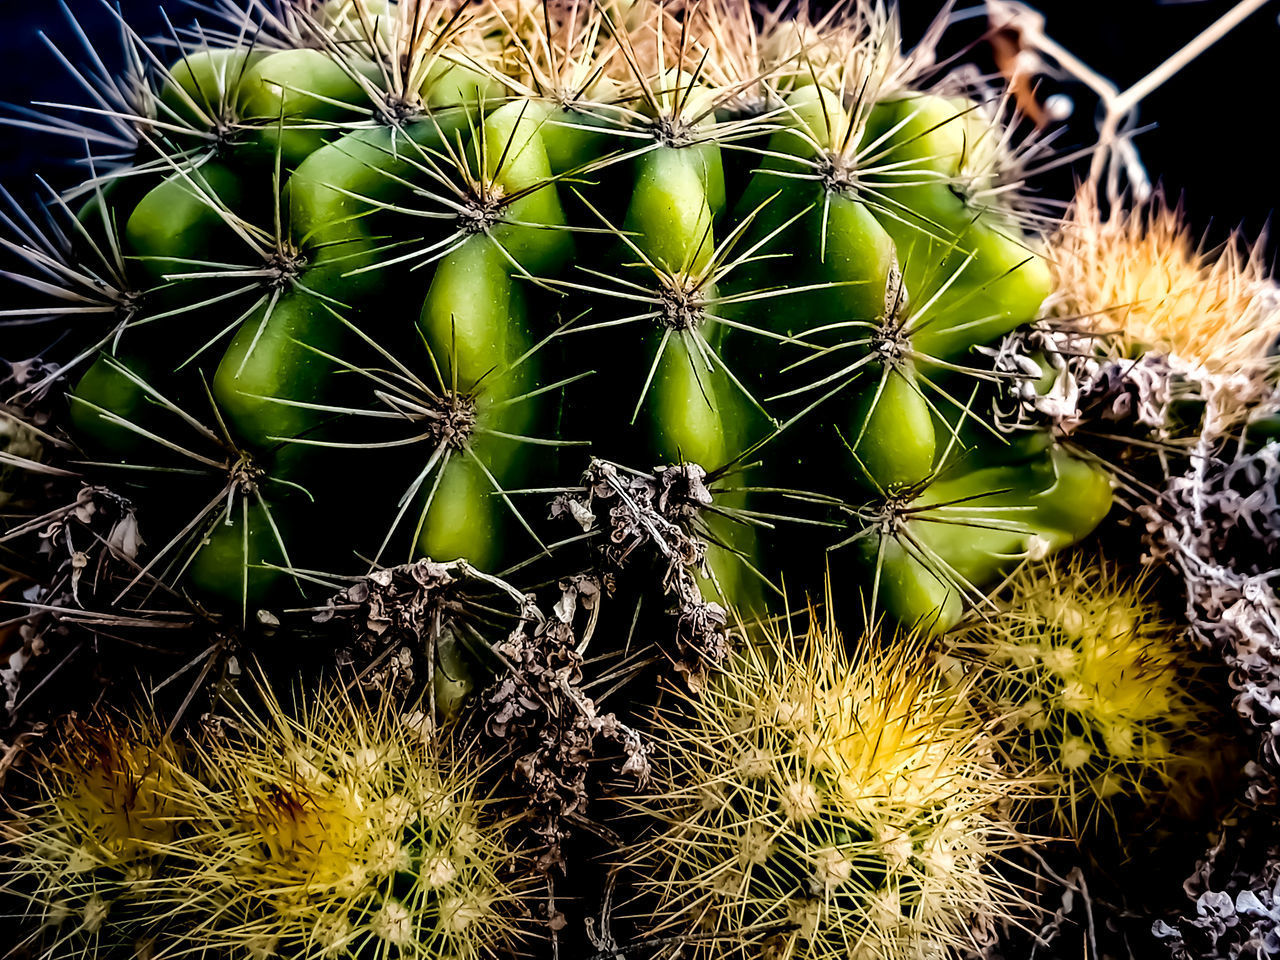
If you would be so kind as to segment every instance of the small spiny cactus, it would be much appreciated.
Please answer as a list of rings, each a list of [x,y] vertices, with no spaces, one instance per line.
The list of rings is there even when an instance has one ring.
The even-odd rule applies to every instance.
[[[229,710],[223,733],[202,739],[197,762],[208,787],[186,825],[192,836],[186,874],[176,873],[173,881],[196,892],[186,940],[233,956],[358,957],[367,953],[475,958],[499,955],[519,940],[521,857],[508,845],[492,801],[477,780],[483,763],[474,743],[453,733],[438,734],[424,715],[403,716],[386,698],[373,704],[331,688],[290,713],[268,695],[259,708]]]
[[[950,640],[952,651],[975,662],[983,682],[978,686],[1006,727],[1004,743],[1017,766],[1040,776],[1051,811],[1052,829],[1078,839],[1118,830],[1117,813],[1198,812],[1232,760],[1232,752],[1221,733],[1224,721],[1202,654],[1195,648],[1184,624],[1167,614],[1153,595],[1151,577],[1075,551],[1066,557],[1023,566],[1010,578],[992,611],[960,628]]]
[[[1211,373],[1255,377],[1276,332],[1267,313],[1268,276],[1262,244],[1244,248],[1239,237],[1216,251],[1207,251],[1194,240],[1180,212],[1169,207],[1160,193],[1135,210],[1117,205],[1104,215],[1095,196],[1083,189],[1078,192],[1071,213],[1053,241],[1055,289],[1047,304],[1049,314],[1075,318],[1082,328],[1103,338],[1119,338],[1122,355],[1133,356],[1148,349],[1169,354],[1191,368],[1200,367]]]
[[[1134,403],[1162,441],[1200,431],[1212,441],[1248,420],[1259,408],[1272,407],[1276,362],[1272,349],[1280,333],[1280,303],[1265,260],[1264,242],[1249,244],[1238,234],[1220,248],[1209,250],[1196,242],[1180,211],[1169,207],[1161,193],[1134,207],[1114,203],[1105,213],[1095,193],[1080,189],[1070,212],[1050,242],[1055,290],[1045,302],[1043,326],[1057,333],[1063,354],[1080,362],[1113,363],[1132,384]],[[1169,416],[1169,402],[1192,398],[1198,417]],[[1128,369],[1151,361],[1168,366],[1168,372],[1152,380]]]
[[[179,752],[151,721],[94,721],[74,726],[39,766],[34,800],[6,825],[6,888],[29,906],[20,920],[28,940],[45,958],[145,950],[158,956],[193,948],[232,957],[357,957],[370,950],[408,956],[491,957],[513,948],[521,936],[524,858],[506,840],[505,825],[479,780],[483,764],[472,740],[433,731],[422,713],[403,717],[385,697],[378,704],[352,699],[339,688],[323,693],[292,714],[265,691],[258,707],[226,708],[218,722]]]
[[[683,698],[656,718],[655,790],[634,802],[637,814],[653,822],[651,835],[622,859],[623,874],[639,889],[637,908],[651,913],[653,935],[687,937],[688,955],[700,957],[909,958],[940,956],[968,939],[973,917],[1003,917],[1019,902],[1018,892],[991,869],[1014,836],[997,807],[1014,803],[1024,786],[1001,773],[984,729],[940,670],[930,667],[920,642],[898,637],[888,649],[877,648],[881,638],[868,634],[851,654],[830,623],[813,628],[806,637],[771,633],[757,646],[743,647],[699,699]]]
[[[14,921],[22,933],[15,943],[39,957],[96,956],[138,950],[163,918],[165,907],[153,901],[160,871],[175,848],[179,823],[185,814],[183,799],[191,793],[192,783],[180,764],[180,754],[147,714],[132,718],[105,713],[85,718],[70,717],[33,759],[29,803],[21,805],[3,825],[4,869],[0,886],[24,907]]]

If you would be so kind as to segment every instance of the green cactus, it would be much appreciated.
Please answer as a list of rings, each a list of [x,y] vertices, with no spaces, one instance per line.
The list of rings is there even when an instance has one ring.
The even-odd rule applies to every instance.
[[[148,576],[247,622],[251,609],[309,589],[293,568],[348,574],[425,554],[496,570],[548,547],[535,513],[511,492],[579,472],[575,443],[620,462],[697,462],[710,472],[749,467],[720,508],[741,518],[758,511],[751,487],[802,489],[831,500],[867,549],[857,583],[905,622],[945,627],[1021,553],[1062,546],[1089,532],[1110,502],[1103,475],[1058,451],[1012,461],[973,403],[997,379],[975,350],[1034,317],[1050,288],[1046,263],[1002,184],[1015,165],[999,118],[977,101],[918,90],[875,9],[851,8],[826,40],[795,48],[776,23],[744,50],[725,43],[718,28],[761,30],[745,6],[717,0],[678,14],[659,4],[548,4],[541,17],[494,1],[467,10],[354,0],[269,19],[266,40],[189,45],[140,97],[133,156],[64,203],[82,227],[57,254],[71,281],[111,273],[69,365],[72,438],[145,506]],[[713,517],[706,595],[755,612],[783,572],[766,528]],[[973,538],[945,535],[929,514],[950,511],[980,532]],[[1017,518],[992,529],[982,501]],[[815,558],[846,537],[805,544]]]

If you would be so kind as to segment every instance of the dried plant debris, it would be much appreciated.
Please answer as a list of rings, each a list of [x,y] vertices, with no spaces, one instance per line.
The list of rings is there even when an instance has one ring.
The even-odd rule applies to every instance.
[[[608,565],[616,569],[624,568],[638,551],[650,550],[667,560],[669,565],[663,584],[664,590],[675,591],[681,569],[700,564],[705,559],[705,545],[689,534],[683,523],[713,501],[705,484],[706,471],[695,463],[656,468],[651,474],[637,472],[606,461],[593,460],[583,477],[583,493],[558,496],[551,505],[551,517],[570,516],[587,531],[602,528],[608,536],[602,552]]]
[[[1184,885],[1190,903],[1182,914],[1154,921],[1151,934],[1166,947],[1175,960],[1259,960],[1280,955],[1280,836],[1277,832],[1273,808],[1265,808],[1226,822],[1216,844],[1197,865],[1196,871]]]
[[[338,657],[357,669],[358,682],[367,687],[398,690],[406,694],[425,681],[435,713],[455,713],[473,681],[468,674],[465,690],[450,689],[466,666],[458,648],[464,646],[472,661],[493,663],[496,676],[472,703],[485,736],[500,750],[512,757],[509,772],[521,804],[535,811],[530,825],[541,849],[537,863],[540,873],[564,866],[563,844],[574,826],[584,824],[604,760],[616,759],[616,773],[646,783],[649,748],[639,735],[611,713],[603,713],[583,691],[585,656],[601,598],[601,583],[582,575],[562,581],[551,616],[545,615],[533,597],[463,561],[441,562],[426,560],[376,571],[341,591],[314,619],[319,623],[340,622],[348,626],[351,638]],[[573,627],[581,612],[587,621],[580,641]],[[494,596],[506,604],[506,611],[496,608]]]
[[[1185,584],[1188,619],[1197,638],[1219,652],[1231,669],[1238,710],[1261,731],[1264,741],[1263,758],[1274,767],[1280,764],[1275,740],[1280,731],[1280,601],[1274,583],[1280,564],[1280,501],[1276,498],[1280,476],[1280,443],[1270,442],[1253,451],[1242,451],[1232,460],[1211,455],[1203,446],[1185,474],[1172,476],[1158,504],[1143,509],[1151,555],[1177,569]]]
[[[0,364],[7,366],[8,372],[0,381],[0,395],[19,398],[12,404],[32,426],[41,429],[48,428],[58,417],[62,395],[50,386],[60,382],[61,369],[57,364],[37,356],[18,361],[7,358],[0,358]]]
[[[1170,358],[1158,353],[1145,353],[1132,359],[1100,356],[1095,349],[1098,336],[1043,322],[1010,335],[994,348],[979,348],[992,357],[996,372],[1007,375],[1007,389],[993,404],[993,423],[1005,432],[1051,426],[1058,436],[1069,437],[1086,427],[1113,431],[1124,424],[1138,433],[1164,437],[1168,427],[1168,410],[1172,397]]]
[[[507,670],[480,697],[479,707],[485,733],[496,742],[509,745],[516,757],[510,776],[535,813],[533,831],[543,846],[536,865],[542,873],[565,867],[564,844],[572,829],[587,823],[587,808],[600,774],[600,762],[612,756],[621,761],[616,772],[643,786],[649,780],[649,744],[612,713],[602,713],[583,691],[585,641],[578,642],[573,629],[574,613],[585,597],[593,604],[598,596],[578,582],[562,583],[562,599],[549,619],[530,602],[516,629],[493,649]]]
[[[193,616],[184,611],[130,611],[115,594],[137,569],[135,562],[143,543],[133,503],[105,486],[82,485],[72,499],[40,515],[14,523],[0,535],[0,544],[16,550],[32,569],[33,582],[16,598],[7,599],[3,620],[16,623],[21,647],[10,652],[0,669],[5,695],[5,708],[10,724],[16,721],[23,702],[85,646],[133,629],[171,629],[190,625]]]
[[[600,531],[603,537],[600,555],[606,572],[613,573],[644,564],[654,564],[662,593],[671,600],[670,612],[674,620],[674,647],[669,653],[677,671],[695,691],[704,687],[708,670],[722,665],[729,653],[729,614],[721,604],[704,598],[698,579],[711,577],[707,568],[708,532],[698,524],[703,512],[714,504],[706,470],[698,464],[684,463],[659,467],[648,473],[634,471],[606,461],[593,460],[583,478],[582,492],[559,495],[551,504],[551,518],[568,517],[580,525],[585,532]]]
[[[425,559],[408,564],[379,570],[358,579],[330,600],[326,607],[314,616],[314,621],[322,624],[337,620],[346,625],[349,637],[340,646],[338,660],[345,665],[354,668],[361,684],[367,688],[408,691],[420,680],[432,678],[442,645],[454,646],[457,633],[487,587],[480,574],[464,562],[441,563]],[[525,601],[522,594],[512,591],[521,607]]]

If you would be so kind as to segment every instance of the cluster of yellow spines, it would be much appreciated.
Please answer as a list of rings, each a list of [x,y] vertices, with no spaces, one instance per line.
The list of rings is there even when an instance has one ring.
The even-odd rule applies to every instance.
[[[39,956],[94,955],[116,945],[136,945],[143,940],[133,928],[141,915],[151,920],[165,909],[153,899],[160,867],[175,848],[177,825],[184,814],[181,798],[199,789],[183,771],[175,747],[163,738],[152,719],[103,716],[88,720],[71,718],[51,738],[51,747],[39,760],[32,773],[36,800],[2,825],[6,868],[1,888],[25,904],[28,937],[21,946],[44,951]]]
[[[212,741],[201,750],[207,769],[218,772],[206,805],[196,812],[194,824],[205,827],[199,843],[211,853],[197,879],[215,905],[199,939],[241,955],[356,956],[371,948],[417,956],[480,957],[507,947],[514,933],[496,906],[516,898],[503,876],[513,859],[496,830],[481,827],[488,802],[477,786],[478,757],[449,754],[453,745],[416,721],[397,715],[386,702],[370,704],[331,698],[305,706],[299,718],[290,717],[268,698],[264,709],[239,715],[236,737]]]
[[[898,958],[940,956],[967,939],[973,915],[1002,913],[1018,896],[989,868],[1013,835],[995,809],[1002,801],[1012,806],[1021,786],[998,769],[985,726],[967,709],[965,694],[926,660],[924,647],[907,638],[862,637],[852,655],[830,623],[802,638],[776,633],[742,649],[700,699],[685,699],[658,719],[658,787],[635,807],[661,827],[622,861],[633,869],[641,892],[638,909],[654,914],[654,932],[694,933],[686,951],[700,957]]]
[[[1171,803],[1190,812],[1197,806],[1199,790],[1222,763],[1223,740],[1211,734],[1222,718],[1212,702],[1212,689],[1184,627],[1168,616],[1153,597],[1146,577],[1117,569],[1106,561],[1075,553],[1064,559],[1026,565],[1011,578],[998,610],[969,624],[953,637],[953,650],[976,661],[984,680],[981,688],[1008,730],[1004,742],[1018,765],[1044,778],[1056,827],[1079,839],[1095,828],[1114,829],[1115,805],[1122,802],[1146,809]]]
[[[46,957],[66,955],[68,942],[79,942],[85,955],[98,953],[107,930],[115,942],[162,953],[182,945],[231,957],[353,957],[367,954],[469,959],[499,955],[519,938],[520,862],[479,783],[480,761],[448,732],[425,730],[422,718],[401,717],[388,702],[360,703],[339,692],[326,693],[293,716],[266,693],[260,706],[233,711],[221,733],[203,737],[180,754],[150,721],[80,728],[54,753],[37,783],[38,797],[9,827],[11,886],[29,901],[28,918],[41,920],[33,936]]]
[[[1169,208],[1161,194],[1134,208],[1115,203],[1106,211],[1090,186],[1079,190],[1073,208],[1052,242],[1049,260],[1054,270],[1054,292],[1046,305],[1046,316],[1096,337],[1098,353],[1134,358],[1146,352],[1168,356],[1180,373],[1198,380],[1211,377],[1215,413],[1229,423],[1240,421],[1266,390],[1277,364],[1270,351],[1280,333],[1280,314],[1261,242],[1248,248],[1238,236],[1219,249],[1209,250],[1195,240],[1179,211]]]

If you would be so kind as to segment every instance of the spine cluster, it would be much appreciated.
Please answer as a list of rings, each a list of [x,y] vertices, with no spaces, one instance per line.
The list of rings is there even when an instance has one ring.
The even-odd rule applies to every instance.
[[[230,709],[200,737],[179,746],[166,738],[154,719],[77,721],[41,756],[24,805],[6,825],[6,888],[20,903],[28,938],[23,948],[41,957],[208,951],[231,957],[356,957],[368,954],[478,958],[513,948],[520,938],[522,884],[517,851],[509,845],[503,819],[479,781],[481,763],[460,737],[432,732],[424,715],[402,716],[391,703],[365,703],[331,691],[291,711],[268,696],[256,706]]]
[[[877,636],[860,637],[853,654],[829,624],[802,636],[775,634],[739,653],[700,698],[680,698],[660,715],[655,731],[657,790],[634,801],[635,812],[653,824],[648,838],[620,859],[640,892],[635,908],[655,935],[677,931],[692,933],[686,950],[698,957],[914,958],[940,955],[969,941],[974,915],[1003,916],[1021,897],[992,869],[1013,836],[1005,816],[1023,787],[999,768],[991,735],[941,669],[922,660],[921,642],[900,637],[889,651],[876,650]]]
[[[1126,571],[1111,563],[1074,553],[1067,558],[1026,566],[1011,578],[995,612],[956,633],[951,649],[981,672],[983,696],[1006,727],[1005,744],[1021,767],[1040,776],[1052,810],[1051,829],[1081,839],[1122,829],[1116,817],[1150,816],[1161,811],[1190,817],[1202,811],[1232,760],[1225,718],[1214,698],[1205,658],[1191,645],[1186,628],[1168,615],[1154,597],[1150,576]]]

